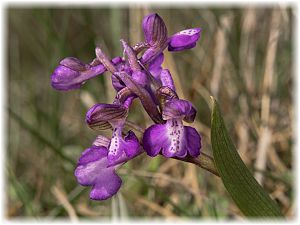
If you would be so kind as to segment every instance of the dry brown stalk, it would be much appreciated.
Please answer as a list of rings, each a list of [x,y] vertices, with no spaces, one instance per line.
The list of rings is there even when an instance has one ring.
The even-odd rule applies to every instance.
[[[221,17],[221,24],[222,26],[217,29],[216,36],[216,42],[214,53],[215,51],[215,55],[214,59],[215,59],[212,75],[211,81],[210,85],[212,94],[213,96],[217,97],[219,92],[219,87],[223,70],[224,63],[226,58],[227,38],[226,30],[227,31],[229,31],[231,27],[232,21],[232,15],[231,13]]]
[[[271,93],[274,86],[275,66],[275,62],[277,50],[278,41],[279,37],[279,29],[281,17],[279,9],[273,9],[270,25],[270,32],[267,47],[265,62],[265,67],[263,79],[261,110],[261,123],[259,133],[258,148],[256,154],[255,168],[261,171],[266,169],[266,165],[267,153],[270,148],[272,137],[272,131],[269,123],[270,115]],[[262,173],[255,173],[255,177],[259,183],[262,183],[264,177]]]
[[[72,222],[79,222],[79,220],[75,210],[72,205],[69,201],[67,196],[65,192],[62,189],[62,188],[57,185],[54,185],[51,190],[53,194],[57,199],[62,206],[64,207],[68,214],[71,221]]]

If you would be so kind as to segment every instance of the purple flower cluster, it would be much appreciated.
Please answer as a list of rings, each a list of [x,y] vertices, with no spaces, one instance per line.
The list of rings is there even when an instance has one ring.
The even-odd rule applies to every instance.
[[[96,200],[105,200],[116,194],[121,185],[122,181],[116,173],[116,168],[144,152],[153,157],[160,153],[166,157],[182,158],[199,156],[201,145],[201,137],[194,128],[183,125],[183,120],[190,123],[194,121],[196,114],[196,110],[190,102],[178,98],[172,77],[168,69],[164,69],[162,65],[164,58],[163,51],[168,47],[168,51],[179,51],[195,47],[201,32],[200,28],[187,29],[168,37],[165,23],[158,14],[151,14],[143,18],[142,26],[146,40],[131,47],[126,41],[120,40],[124,50],[123,57],[117,57],[110,60],[98,46],[95,51],[96,57],[90,64],[85,64],[76,58],[70,57],[63,59],[56,68],[51,77],[52,88],[65,91],[80,88],[86,81],[107,71],[111,73],[112,84],[117,93],[115,99],[112,104],[97,104],[90,108],[86,115],[86,124],[95,130],[113,129],[111,138],[99,135],[90,147],[81,154],[75,173],[78,182],[83,186],[92,186],[90,198]],[[134,132],[130,130],[124,137],[123,130],[130,106],[135,98],[139,100],[154,123],[144,133],[143,138],[140,142]]]

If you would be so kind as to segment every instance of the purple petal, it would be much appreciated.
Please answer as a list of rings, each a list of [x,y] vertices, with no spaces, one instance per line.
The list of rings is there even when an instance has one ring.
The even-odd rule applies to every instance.
[[[116,174],[114,168],[111,167],[104,170],[98,175],[102,177],[98,179],[96,184],[93,187],[90,193],[90,198],[94,200],[105,200],[109,198],[110,198],[117,193],[121,186],[122,182],[121,178]]]
[[[161,72],[160,77],[160,81],[161,79],[162,86],[164,86],[168,87],[174,91],[176,91],[175,88],[174,82],[170,73],[168,69],[163,69]]]
[[[176,47],[176,48],[169,45],[168,47],[168,51],[174,52],[176,51],[180,51],[193,48],[196,46],[196,42],[194,43],[192,43],[189,45],[178,47]]]
[[[94,184],[97,178],[98,174],[98,172],[107,167],[107,161],[106,157],[108,152],[106,148],[102,147],[97,147],[93,146],[93,147],[87,149],[82,153],[75,171],[75,175],[77,179],[78,183],[79,183],[84,186],[89,186]]]
[[[119,91],[125,87],[126,87],[124,83],[113,74],[111,78],[112,82],[112,84],[115,90],[118,91]]]
[[[161,53],[149,64],[149,71],[155,78],[159,78],[158,77],[160,74],[162,70],[162,64],[164,59],[164,55],[165,54]]]
[[[104,200],[109,198],[116,194],[120,187],[122,182],[119,176],[115,172],[115,167],[107,167],[107,149],[103,147],[93,147],[86,150],[82,155],[79,161],[80,161],[75,171],[75,175],[77,179],[78,183],[84,186],[93,186],[90,194],[90,198],[96,200]]]
[[[154,157],[157,155],[158,155],[162,148],[168,148],[170,144],[170,141],[167,135],[166,125],[164,124],[155,124],[146,129],[143,136],[143,146],[145,150],[149,156]]]
[[[135,82],[133,78],[126,73],[124,72],[119,72],[121,73],[116,73],[116,77],[117,75],[131,91],[138,96],[143,106],[148,114],[155,123],[159,123],[163,122],[160,114],[157,108],[157,107],[148,91],[136,82]]]
[[[111,78],[112,80],[112,84],[116,91],[119,91],[125,87],[127,86],[119,79],[113,74]],[[117,65],[117,70],[119,71],[123,71],[127,73],[128,74],[132,74],[133,72],[129,65],[127,63],[123,62],[118,64]]]
[[[51,84],[54,89],[59,90],[64,90],[64,91],[73,89],[77,89],[81,87],[82,81],[81,77],[81,73],[77,71],[71,69],[67,67],[60,65],[54,70],[54,71],[51,77]]]
[[[148,83],[148,78],[146,74],[144,72],[140,71],[136,71],[132,73],[132,77],[135,82],[143,87],[145,87]]]
[[[156,59],[163,51],[166,47],[167,45],[167,41],[166,44],[162,46],[156,47],[151,47],[144,52],[140,60],[143,65],[145,65],[149,63],[153,63],[151,62]]]
[[[187,126],[184,127],[185,131],[185,139],[186,141],[184,145],[185,147],[188,151],[190,156],[194,157],[198,157],[200,155],[201,143],[201,137],[197,131],[195,130],[197,129]]]
[[[134,99],[138,97],[136,96],[130,96],[122,103],[125,108],[129,109],[129,108],[131,105]]]
[[[188,122],[192,122],[195,118],[196,114],[196,110],[195,109],[189,101],[178,99],[172,99],[165,103],[163,111],[162,110],[163,119],[166,120],[178,118],[185,118]]]
[[[175,34],[169,38],[169,45],[168,50],[171,51],[176,51],[188,49],[195,47],[196,43],[200,37],[201,32],[201,28],[192,28],[194,29],[189,29],[181,31]]]
[[[126,144],[126,148],[124,150],[126,154],[129,159],[133,158],[139,154],[141,150],[138,138],[137,137],[133,131],[129,131],[125,137],[124,140]]]

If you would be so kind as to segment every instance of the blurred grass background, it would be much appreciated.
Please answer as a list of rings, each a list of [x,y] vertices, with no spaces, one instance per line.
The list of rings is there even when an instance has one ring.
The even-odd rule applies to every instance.
[[[118,195],[110,200],[99,202],[88,200],[89,188],[84,188],[77,184],[73,174],[77,159],[82,151],[91,145],[97,133],[89,129],[84,122],[87,109],[96,102],[110,102],[115,94],[111,88],[108,74],[89,81],[79,91],[59,92],[50,87],[50,75],[61,59],[68,56],[74,56],[88,63],[95,57],[94,48],[99,43],[110,57],[123,54],[119,41],[122,37],[133,45],[143,39],[141,24],[143,16],[156,11],[165,21],[170,35],[185,28],[202,27],[202,37],[195,49],[177,53],[166,52],[164,66],[170,69],[178,89],[179,96],[192,102],[198,110],[195,126],[202,135],[203,151],[211,155],[210,132],[210,94],[218,99],[228,128],[241,156],[258,180],[276,201],[286,217],[293,218],[295,208],[294,193],[293,150],[294,136],[293,129],[295,112],[293,100],[294,12],[292,7],[262,6],[187,8],[178,7],[174,8],[143,7],[133,6],[129,7],[57,8],[19,7],[11,5],[6,7],[7,23],[7,61],[8,123],[7,158],[5,167],[6,179],[6,217],[11,218],[21,217],[36,218],[65,218],[75,221],[81,218],[97,219],[140,218],[183,218],[242,219],[243,217],[226,191],[220,179],[201,169],[176,160],[159,157],[151,158],[144,155],[132,160],[120,169],[123,185]],[[146,114],[141,112],[141,105],[136,101],[128,118],[143,127],[152,124]]]

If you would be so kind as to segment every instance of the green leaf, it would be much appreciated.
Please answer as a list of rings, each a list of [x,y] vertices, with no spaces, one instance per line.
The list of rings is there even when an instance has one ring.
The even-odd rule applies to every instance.
[[[236,204],[246,217],[251,217],[283,217],[277,205],[255,179],[241,159],[229,135],[224,123],[218,104],[214,98],[212,98],[213,102],[211,129],[211,138],[213,153],[215,164],[222,180],[227,190]]]

